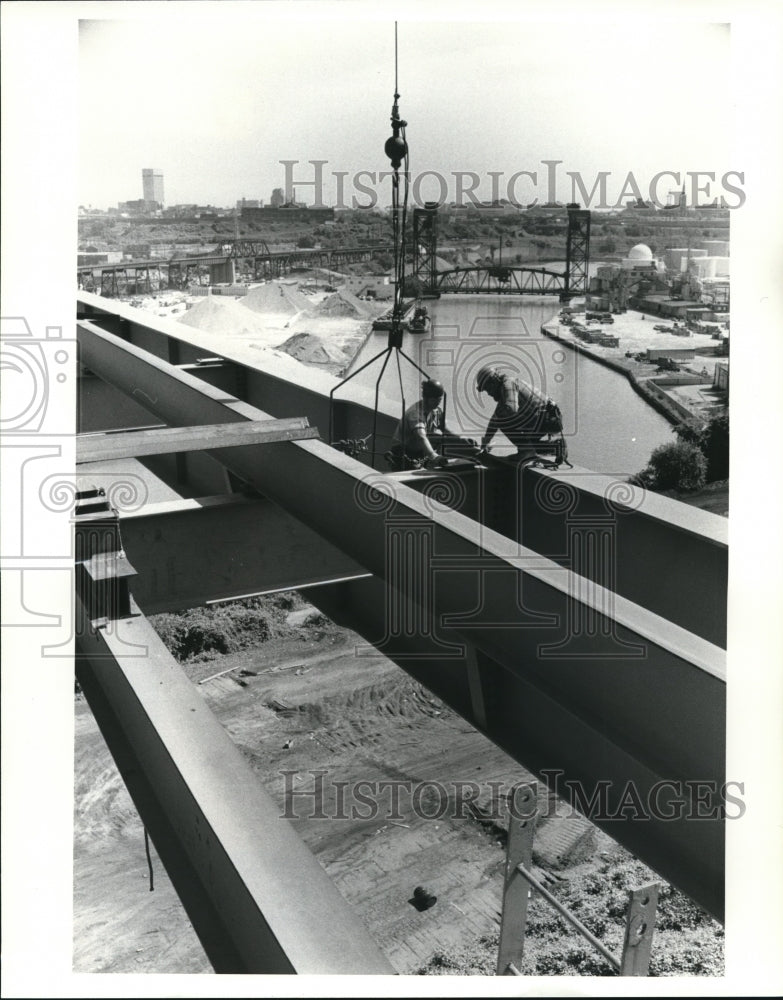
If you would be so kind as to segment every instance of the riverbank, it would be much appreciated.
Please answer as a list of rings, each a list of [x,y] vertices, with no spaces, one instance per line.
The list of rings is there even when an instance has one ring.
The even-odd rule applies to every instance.
[[[578,337],[570,324],[563,322],[563,314],[541,325],[542,334],[626,377],[636,393],[674,426],[690,419],[705,421],[725,409],[727,402],[726,393],[715,387],[715,366],[722,359],[717,353],[718,344],[707,334],[692,333],[686,337],[657,330],[655,326],[665,326],[660,318],[630,310],[614,317],[611,325],[602,325],[603,330],[617,339],[618,343],[612,346],[586,342]],[[691,356],[678,360],[679,373],[660,372],[659,360],[648,361],[643,356],[648,350],[670,352],[677,359],[677,352],[687,351]]]

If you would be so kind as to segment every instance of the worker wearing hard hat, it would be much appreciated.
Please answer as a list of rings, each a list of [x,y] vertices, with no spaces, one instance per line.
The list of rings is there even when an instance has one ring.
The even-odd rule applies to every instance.
[[[489,367],[482,367],[476,375],[476,387],[479,392],[486,392],[497,404],[481,442],[481,450],[485,452],[498,429],[517,447],[518,456],[527,456],[533,447],[552,434],[562,434],[562,417],[558,406],[554,401],[523,381]]]
[[[416,466],[435,467],[446,464],[446,459],[439,454],[437,448],[446,432],[444,414],[441,404],[444,396],[444,389],[440,382],[427,378],[422,384],[422,395],[420,400],[407,408],[393,435],[391,450],[387,455],[387,460],[397,470]]]

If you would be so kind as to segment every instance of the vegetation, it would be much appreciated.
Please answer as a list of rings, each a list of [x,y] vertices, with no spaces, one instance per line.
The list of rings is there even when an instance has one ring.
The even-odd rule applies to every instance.
[[[725,479],[729,477],[729,415],[728,412],[713,419],[708,425],[702,447],[708,463],[707,478],[709,482]]]
[[[657,492],[668,490],[688,492],[700,489],[706,481],[706,459],[697,445],[684,441],[676,441],[661,445],[652,452],[648,465],[631,479],[632,483]]]
[[[283,593],[266,597],[253,597],[221,604],[190,609],[180,613],[163,613],[150,617],[150,622],[173,656],[182,663],[203,660],[259,645],[271,638],[291,632],[286,623],[286,616],[292,610],[305,605],[296,593]],[[310,627],[319,625],[319,621],[310,621]]]
[[[692,421],[681,423],[674,430],[678,440],[658,447],[654,450],[646,467],[630,479],[632,483],[657,492],[669,491],[690,492],[701,489],[707,483],[722,482],[729,478],[729,416],[726,412],[712,418],[706,425]]]
[[[660,888],[649,973],[651,977],[678,975],[721,975],[723,967],[723,929],[680,892],[663,882]],[[639,861],[630,860],[619,865],[605,863],[596,871],[567,878],[550,887],[555,896],[619,958],[622,948],[629,889],[660,880]],[[605,959],[563,921],[551,906],[535,894],[528,910],[525,950],[520,969],[524,975],[614,975]],[[494,975],[497,957],[498,935],[483,935],[474,947],[439,951],[418,973],[427,975]]]

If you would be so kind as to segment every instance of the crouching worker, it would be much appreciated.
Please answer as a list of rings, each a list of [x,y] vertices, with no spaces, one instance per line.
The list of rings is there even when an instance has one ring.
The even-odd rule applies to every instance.
[[[390,451],[386,453],[387,460],[395,472],[420,467],[433,468],[446,464],[447,460],[440,453],[444,436],[446,432],[444,415],[441,405],[444,394],[444,389],[440,382],[428,378],[422,384],[422,398],[408,408],[395,430]]]
[[[497,404],[481,442],[481,454],[485,453],[496,432],[500,429],[517,449],[517,458],[523,460],[535,455],[540,449],[552,447],[557,453],[557,464],[567,460],[567,451],[563,431],[562,415],[558,406],[554,401],[523,381],[502,373],[496,369],[484,367],[477,373],[476,386],[479,393],[487,393]]]

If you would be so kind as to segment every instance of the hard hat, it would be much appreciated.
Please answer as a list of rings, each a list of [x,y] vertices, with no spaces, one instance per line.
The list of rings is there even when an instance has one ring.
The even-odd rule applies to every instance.
[[[444,394],[444,389],[442,385],[439,381],[432,379],[427,379],[422,382],[422,392],[423,396],[441,398]]]
[[[476,386],[479,391],[483,390],[489,381],[497,377],[498,373],[496,370],[490,367],[481,367],[476,376]]]

